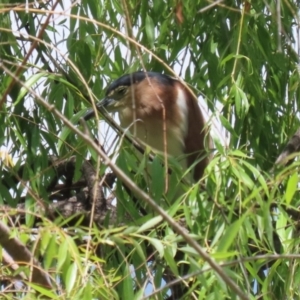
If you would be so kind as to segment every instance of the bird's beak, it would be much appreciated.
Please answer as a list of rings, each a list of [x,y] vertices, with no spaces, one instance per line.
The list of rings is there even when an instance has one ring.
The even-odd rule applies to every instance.
[[[96,106],[97,110],[101,112],[102,113],[104,113],[104,109],[105,109],[110,112],[110,111],[114,111],[116,109],[114,108],[118,106],[118,101],[108,97],[106,97],[97,103]],[[93,109],[89,109],[83,117],[86,121],[90,119],[95,117],[95,110]]]

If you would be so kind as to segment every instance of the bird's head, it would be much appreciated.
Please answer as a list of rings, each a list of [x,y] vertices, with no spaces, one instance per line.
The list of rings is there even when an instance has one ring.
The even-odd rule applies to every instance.
[[[102,107],[106,108],[107,111],[112,112],[117,111],[123,106],[125,106],[131,96],[130,95],[130,89],[132,89],[131,85],[126,85],[118,80],[109,86],[104,99],[97,104],[98,107]]]
[[[140,102],[140,96],[143,95],[143,96],[147,95],[147,98],[156,98],[161,95],[165,95],[170,96],[169,88],[173,87],[175,79],[166,75],[154,72],[145,72],[141,71],[130,74],[127,74],[121,77],[116,80],[108,87],[104,98],[95,105],[100,111],[104,108],[107,112],[117,112],[127,107],[132,107],[133,101]],[[95,116],[95,111],[91,109],[86,114],[84,117],[85,120],[88,120]],[[136,94],[139,95],[134,99]]]

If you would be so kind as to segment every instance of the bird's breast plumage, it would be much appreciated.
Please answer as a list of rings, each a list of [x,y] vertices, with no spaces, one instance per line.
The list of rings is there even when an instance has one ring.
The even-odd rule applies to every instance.
[[[163,152],[166,148],[168,154],[174,156],[179,156],[184,154],[184,142],[187,132],[188,121],[187,118],[188,114],[184,90],[180,88],[180,85],[174,84],[167,90],[162,90],[159,82],[152,79],[150,83],[146,80],[139,84],[142,85],[134,87],[136,92],[125,99],[126,103],[119,111],[119,117],[122,128],[129,128],[131,133],[153,149]]]

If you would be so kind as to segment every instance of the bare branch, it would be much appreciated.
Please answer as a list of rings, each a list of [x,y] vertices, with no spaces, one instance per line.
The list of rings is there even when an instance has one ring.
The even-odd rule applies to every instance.
[[[50,289],[52,287],[50,281],[48,274],[40,267],[37,261],[26,247],[26,246],[19,241],[16,237],[12,237],[12,234],[7,226],[0,221],[0,244],[7,252],[18,264],[23,263],[31,266],[32,268],[31,280],[30,281],[34,283],[45,287]]]

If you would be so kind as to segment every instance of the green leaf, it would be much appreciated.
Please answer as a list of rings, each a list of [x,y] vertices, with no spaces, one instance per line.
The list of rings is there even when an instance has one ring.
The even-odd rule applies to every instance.
[[[235,164],[231,169],[232,171],[241,183],[251,189],[253,188],[254,184],[254,182],[253,181],[245,171],[244,168],[240,167],[240,165]]]
[[[134,298],[133,287],[133,282],[132,278],[133,274],[132,270],[134,270],[129,266],[125,266],[123,276],[122,285],[122,289],[123,299],[132,299]]]
[[[161,216],[157,216],[153,218],[152,218],[148,221],[142,225],[141,225],[137,231],[137,233],[140,233],[156,227],[157,225],[161,223],[163,219],[162,218]]]
[[[285,195],[285,199],[287,204],[290,204],[297,189],[298,183],[298,175],[295,171],[291,176],[288,181],[286,190]]]
[[[167,246],[164,252],[164,257],[168,266],[171,270],[174,275],[179,276],[179,272],[178,270],[177,263],[174,258],[172,248]]]
[[[31,282],[27,282],[26,284],[31,287],[35,290],[39,292],[40,294],[45,296],[50,299],[57,299],[57,294],[55,293],[47,287],[48,288],[45,288],[39,285],[35,284]]]
[[[24,83],[20,90],[16,100],[13,104],[15,106],[23,99],[28,92],[28,89],[31,89],[34,84],[38,83],[38,81],[42,78],[46,78],[48,77],[48,73],[44,72],[40,72],[33,75],[26,81]]]
[[[153,238],[147,237],[147,239],[155,248],[158,252],[160,257],[162,258],[164,255],[164,247],[161,241],[155,238]]]
[[[59,137],[58,144],[57,142],[58,151],[61,151],[62,146],[66,143],[66,140],[71,133],[73,132],[72,129],[66,126],[65,126],[62,131]],[[82,110],[76,114],[71,118],[70,122],[74,124],[74,127],[77,123],[78,125],[79,120],[86,112]]]
[[[46,246],[48,247],[45,250],[46,255],[42,256],[44,257],[44,266],[47,271],[51,266],[53,262],[56,258],[58,251],[58,246],[56,242],[56,237],[52,235],[49,241]],[[45,232],[42,237],[42,241],[44,241],[44,238]]]
[[[83,299],[93,299],[93,288],[91,283],[89,282],[87,282],[85,286],[84,285],[83,294],[82,292]]]
[[[235,136],[237,136],[234,130],[231,125],[226,118],[221,115],[220,114],[220,119],[222,124],[229,132]]]
[[[57,268],[59,271],[65,262],[66,258],[68,254],[68,244],[66,240],[64,240],[60,246],[59,249],[57,257]]]
[[[236,87],[235,99],[235,103],[236,103],[238,110],[237,108],[238,115],[243,119],[248,112],[249,108],[249,103],[246,95],[243,90],[239,87]]]
[[[152,48],[154,44],[154,36],[155,38],[154,29],[154,24],[152,19],[147,13],[145,23],[145,29],[146,33],[149,43],[151,46]]]
[[[151,178],[152,182],[151,189],[151,194],[153,195],[153,199],[157,201],[159,201],[163,195],[165,183],[164,174],[165,174],[161,159],[158,157],[156,155],[151,165]]]
[[[240,218],[228,226],[225,231],[218,244],[218,248],[216,253],[220,253],[220,252],[224,254],[230,247],[233,243],[237,236],[242,224],[243,224],[246,214],[245,214],[241,216],[240,217]]]
[[[227,252],[219,252],[213,253],[212,252],[211,257],[217,260],[224,260],[229,258],[233,258],[237,256],[238,254],[239,256],[239,252],[238,251],[234,251],[230,252],[226,251]]]
[[[68,293],[69,295],[73,289],[77,278],[78,278],[78,273],[77,275],[78,268],[76,263],[72,263],[69,267],[67,274],[66,280],[65,285],[66,283],[66,289]]]

